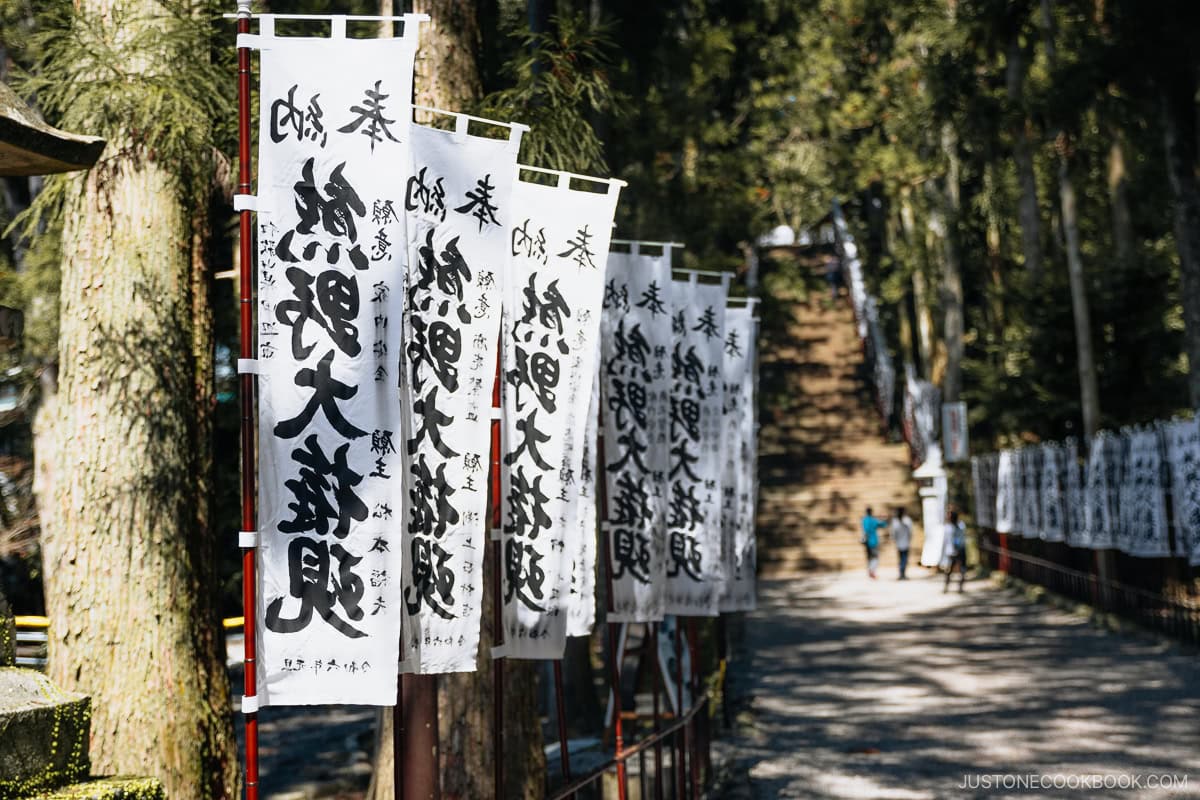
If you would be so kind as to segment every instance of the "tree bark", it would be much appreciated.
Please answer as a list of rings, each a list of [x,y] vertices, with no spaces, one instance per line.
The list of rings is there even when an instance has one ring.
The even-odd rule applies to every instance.
[[[1112,139],[1109,150],[1107,168],[1107,182],[1113,225],[1114,254],[1118,263],[1125,268],[1132,267],[1135,249],[1135,239],[1129,195],[1124,136],[1120,129],[1113,126],[1111,130]]]
[[[488,547],[485,557],[481,642],[475,672],[441,675],[438,682],[439,748],[442,799],[447,800],[471,800],[495,796],[493,770],[496,750],[491,728],[495,694],[490,649],[496,642],[492,624],[492,548]],[[414,0],[413,12],[430,14],[430,22],[423,26],[416,66],[415,91],[418,104],[448,111],[468,111],[482,95],[479,65],[481,36],[474,0]],[[537,676],[534,662],[506,661],[504,667],[504,735],[505,785],[501,797],[517,800],[541,797],[545,781],[545,762],[536,700]],[[394,734],[391,708],[383,710],[377,732],[377,753],[368,800],[392,800],[394,796]]]
[[[1021,230],[1022,250],[1026,272],[1031,283],[1035,286],[1040,282],[1042,274],[1040,220],[1035,167],[1030,132],[1030,121],[1024,109],[1024,86],[1028,63],[1028,54],[1020,42],[1021,25],[1015,25],[1008,44],[1006,70],[1006,92],[1013,115],[1011,134],[1013,138],[1013,156],[1020,187],[1018,213]]]
[[[1064,155],[1059,162],[1059,183],[1063,228],[1067,252],[1068,268],[1077,350],[1077,357],[1081,396],[1081,408],[1085,436],[1091,438],[1099,428],[1099,405],[1097,376],[1094,357],[1090,317],[1090,306],[1086,289],[1086,281],[1081,253],[1076,196],[1070,170],[1068,157]]]
[[[50,643],[50,675],[58,685],[93,696],[91,758],[95,774],[151,773],[162,780],[170,797],[235,798],[239,793],[230,696],[214,598],[215,543],[209,529],[211,448],[212,352],[209,277],[202,257],[206,243],[206,203],[131,139],[109,140],[108,158],[86,175],[69,178],[64,209],[58,391],[40,410],[37,427],[38,484]],[[120,2],[88,0],[78,4],[90,19],[137,19],[139,24],[171,24],[152,4],[125,2],[123,10],[147,12],[155,16],[100,15]],[[134,32],[112,31],[116,39]]]
[[[420,46],[417,54],[414,84],[417,104],[447,111],[464,111],[482,95],[482,88],[479,69],[479,60],[482,41],[476,11],[476,3],[472,0],[413,0],[413,12],[430,14],[430,21],[422,26]]]
[[[1059,156],[1058,178],[1063,232],[1068,265],[1068,271],[1075,331],[1082,415],[1085,436],[1091,438],[1098,429],[1100,415],[1097,378],[1090,318],[1090,305],[1087,294],[1079,233],[1077,200],[1070,169],[1071,143],[1066,133],[1060,131],[1057,137]],[[1049,63],[1053,71],[1057,62],[1052,0],[1041,0],[1043,23],[1043,36]]]
[[[1188,358],[1188,386],[1192,408],[1200,407],[1200,186],[1196,174],[1197,153],[1196,140],[1197,123],[1190,76],[1173,90],[1164,89],[1162,93],[1163,128],[1168,174],[1174,196],[1173,211],[1176,245],[1180,260],[1180,291],[1184,315],[1186,347]]]
[[[943,332],[946,350],[946,370],[943,383],[943,397],[945,402],[957,402],[960,398],[962,387],[962,369],[964,324],[963,293],[960,249],[958,239],[959,218],[961,214],[960,165],[957,134],[951,123],[945,123],[942,128],[941,143],[948,166],[945,182],[944,202],[946,207],[943,238],[944,256],[942,280]]]

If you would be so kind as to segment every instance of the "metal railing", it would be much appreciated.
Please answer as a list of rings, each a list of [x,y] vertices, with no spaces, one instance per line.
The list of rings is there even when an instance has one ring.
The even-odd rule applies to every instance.
[[[1092,606],[1097,610],[1111,613],[1189,643],[1200,644],[1200,602],[1185,598],[1176,598],[1109,579],[1102,579],[1096,574],[1065,566],[1048,559],[1020,552],[1004,545],[995,532],[988,531],[981,534],[978,542],[981,556],[989,568],[1003,572],[1017,579],[1041,586],[1054,593]]]
[[[15,617],[16,639],[16,666],[25,667],[45,671],[47,665],[49,620],[42,616],[23,615]]]

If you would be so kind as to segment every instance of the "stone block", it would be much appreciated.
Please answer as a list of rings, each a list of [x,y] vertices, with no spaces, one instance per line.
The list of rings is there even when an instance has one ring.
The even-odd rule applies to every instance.
[[[157,779],[142,777],[112,777],[95,779],[43,793],[33,795],[29,800],[167,800],[164,788]]]
[[[16,668],[0,668],[0,798],[23,798],[83,780],[89,773],[88,751],[91,715],[90,698],[60,690],[38,671]]]

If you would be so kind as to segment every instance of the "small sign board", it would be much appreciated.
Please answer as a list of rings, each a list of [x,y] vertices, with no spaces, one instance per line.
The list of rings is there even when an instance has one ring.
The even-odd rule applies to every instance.
[[[944,403],[942,407],[942,424],[944,459],[948,464],[969,459],[969,449],[966,402],[958,402]]]

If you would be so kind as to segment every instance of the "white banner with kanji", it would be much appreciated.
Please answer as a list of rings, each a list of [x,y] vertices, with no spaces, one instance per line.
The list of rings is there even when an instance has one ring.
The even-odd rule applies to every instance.
[[[722,612],[752,611],[756,606],[755,563],[756,557],[754,520],[756,489],[756,439],[755,378],[754,367],[757,324],[751,307],[727,309],[725,323],[724,368],[724,395],[722,452],[724,460],[721,509],[722,585],[719,608]]]
[[[388,705],[395,704],[401,611],[401,504],[400,407],[395,388],[406,250],[402,202],[409,165],[409,126],[415,32],[404,38],[378,40],[273,38],[271,17],[263,17],[256,43],[261,49],[258,210],[259,582],[257,604],[259,704],[268,705],[337,703]]]
[[[512,199],[521,129],[514,126],[506,139],[467,135],[469,117],[456,114],[452,131],[413,125],[411,139],[413,166],[395,210],[407,218],[409,263],[404,290],[403,350],[398,353],[403,432],[401,454],[406,490],[400,524],[404,556],[402,669],[407,672],[436,673],[475,671],[484,585],[482,567],[487,538],[486,521],[491,413],[502,305],[501,286],[509,254],[511,224],[517,211]]]
[[[665,521],[670,442],[671,349],[673,345],[671,325],[671,267],[669,250],[657,255],[643,253],[636,244],[631,251],[609,253],[603,306],[601,376],[605,463],[602,470],[607,490],[607,517],[603,522],[609,543],[613,577],[611,621],[648,622],[662,619],[667,563]]]
[[[509,223],[511,256],[504,285],[504,314],[501,351],[503,423],[503,645],[496,654],[513,658],[556,659],[563,655],[567,626],[572,556],[583,550],[571,508],[578,492],[597,349],[606,259],[620,182],[592,180],[601,192],[572,188],[569,173],[553,173],[554,186],[518,179],[513,192],[514,213]]]
[[[700,284],[694,279],[674,282],[671,293],[673,342],[672,359],[673,387],[670,400],[670,466],[668,471],[667,524],[668,547],[665,613],[689,616],[717,616],[722,576],[720,517],[724,460],[721,456],[725,327],[726,283]]]

